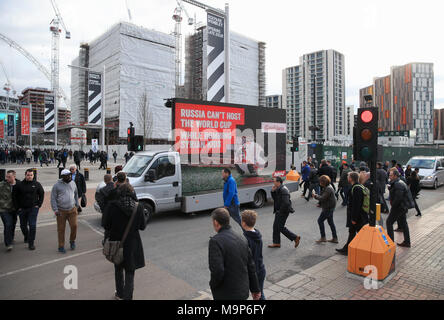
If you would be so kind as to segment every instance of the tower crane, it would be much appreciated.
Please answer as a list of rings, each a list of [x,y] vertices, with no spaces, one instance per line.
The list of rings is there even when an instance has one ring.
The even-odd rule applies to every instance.
[[[55,112],[55,144],[57,147],[57,137],[58,117],[59,95],[60,97],[59,82],[59,73],[60,35],[62,31],[60,28],[61,26],[65,32],[65,39],[71,39],[71,33],[67,29],[59,10],[55,1],[56,0],[50,0],[56,16],[50,23],[50,31],[52,34],[51,64],[51,82],[52,90],[54,93],[55,98],[54,100],[55,104],[54,108]]]
[[[176,23],[175,26],[175,30],[173,34],[176,39],[176,57],[175,61],[176,67],[176,91],[181,84],[182,72],[182,36],[181,27],[183,18],[182,17],[182,12],[184,12],[188,19],[188,25],[192,25],[195,24],[195,19],[191,18],[186,10],[183,5],[181,0],[176,0],[177,6],[174,12],[173,19]]]
[[[5,84],[3,89],[9,93],[12,89],[13,96],[15,97],[17,93],[17,92],[10,81],[8,75],[6,71],[6,69],[2,61],[0,59],[0,64],[2,68],[4,74],[7,81]]]

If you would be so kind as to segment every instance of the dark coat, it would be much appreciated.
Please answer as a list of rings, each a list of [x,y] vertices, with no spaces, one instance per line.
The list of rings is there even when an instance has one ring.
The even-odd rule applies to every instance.
[[[79,199],[83,194],[85,194],[87,190],[86,185],[85,179],[83,175],[83,173],[82,175],[78,169],[76,173],[75,179],[74,181],[77,187]]]
[[[246,300],[249,296],[249,292],[258,293],[261,291],[259,287],[255,264],[247,240],[234,232],[229,225],[221,228],[218,234],[211,238],[209,242],[209,267],[211,275],[210,286],[214,300]]]
[[[318,176],[320,177],[324,175],[328,176],[331,180],[333,176],[333,174],[332,167],[327,164],[325,164],[321,166],[318,171]]]
[[[414,199],[420,191],[421,189],[420,184],[420,180],[418,179],[416,179],[411,176],[410,175],[407,179],[407,185],[409,186],[411,193],[413,197]]]
[[[358,226],[362,226],[366,225],[369,221],[368,215],[362,208],[363,203],[364,199],[364,194],[362,188],[355,185],[350,188],[349,193],[347,209],[347,222],[346,227],[352,227],[352,221],[356,222]],[[356,186],[355,188],[352,187]]]
[[[44,190],[42,186],[39,182],[35,181],[29,182],[25,180],[18,182],[13,191],[13,198],[14,206],[19,209],[28,209],[36,206],[40,208],[42,206],[44,199]]]
[[[113,182],[111,182],[107,184],[102,188],[95,192],[95,199],[101,210],[102,214],[104,214],[106,205],[107,204],[112,200],[110,196],[111,192],[111,191],[115,189],[115,186]]]
[[[106,208],[106,212],[103,223],[105,229],[109,235],[110,241],[121,241],[126,227],[130,220],[134,205],[136,204],[137,198],[134,192],[130,193],[119,192],[119,198],[109,203],[109,204]],[[124,261],[122,264],[123,268],[127,270],[136,270],[145,266],[144,250],[140,236],[139,230],[145,230],[146,224],[142,205],[139,205],[133,222],[123,247]]]
[[[376,172],[376,178],[378,190],[378,192],[385,193],[387,182],[387,172],[383,169],[377,169]]]
[[[349,168],[342,170],[342,171],[339,183],[339,187],[343,188],[349,186],[351,186],[348,181],[348,173],[352,172],[350,168]]]
[[[274,201],[274,213],[279,213],[285,215],[289,214],[291,210],[290,192],[289,191],[285,186],[281,185],[279,188],[274,191],[271,192],[272,197]]]
[[[256,271],[258,278],[264,277],[266,272],[265,267],[263,261],[263,256],[262,252],[263,246],[262,236],[259,230],[255,229],[255,231],[244,231],[244,235],[248,241],[249,247],[252,253],[253,259],[256,267]]]
[[[390,212],[401,212],[406,211],[408,210],[406,204],[407,196],[406,192],[408,191],[407,188],[408,188],[405,182],[400,179],[391,182],[390,185],[390,196],[391,208]]]
[[[329,185],[323,189],[321,196],[315,195],[315,199],[319,200],[319,204],[323,210],[331,210],[336,208],[337,201],[335,195],[334,188],[330,185]]]
[[[319,179],[318,170],[314,168],[312,169],[311,170],[309,176],[309,181],[310,185],[314,185],[319,184]]]

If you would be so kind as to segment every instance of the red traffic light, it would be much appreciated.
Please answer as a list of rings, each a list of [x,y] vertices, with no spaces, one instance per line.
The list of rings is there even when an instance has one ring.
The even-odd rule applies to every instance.
[[[373,114],[372,112],[367,110],[367,111],[362,112],[361,116],[361,120],[365,123],[370,123],[373,119]]]

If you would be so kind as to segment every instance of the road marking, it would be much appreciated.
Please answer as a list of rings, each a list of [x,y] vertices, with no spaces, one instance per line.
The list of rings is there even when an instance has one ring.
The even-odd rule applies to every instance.
[[[67,260],[81,256],[89,254],[103,250],[102,248],[97,248],[99,249],[95,249],[81,253],[62,258],[49,261],[43,263],[20,269],[3,274],[0,275],[0,279],[9,276],[13,275],[27,271],[34,269],[51,264]]]
[[[103,237],[104,235],[104,233],[100,230],[89,223],[88,221],[84,220],[78,220],[82,223],[90,228],[90,229],[98,234]]]

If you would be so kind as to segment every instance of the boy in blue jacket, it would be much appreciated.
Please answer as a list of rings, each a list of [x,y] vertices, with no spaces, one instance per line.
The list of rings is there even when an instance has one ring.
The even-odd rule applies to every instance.
[[[223,195],[224,207],[228,210],[231,217],[241,226],[240,207],[240,203],[238,197],[237,185],[235,179],[232,177],[231,172],[228,168],[224,168],[222,173],[222,177],[225,182],[224,185]]]
[[[260,232],[255,227],[257,217],[257,213],[253,210],[244,210],[241,216],[242,218],[241,225],[245,236],[248,241],[249,246],[252,253],[253,258],[256,268],[256,272],[258,279],[259,285],[261,292],[261,296],[260,300],[266,300],[263,292],[266,273],[265,267],[263,261],[262,249],[263,247],[262,236]]]

